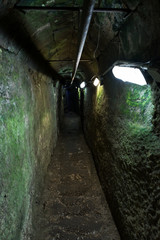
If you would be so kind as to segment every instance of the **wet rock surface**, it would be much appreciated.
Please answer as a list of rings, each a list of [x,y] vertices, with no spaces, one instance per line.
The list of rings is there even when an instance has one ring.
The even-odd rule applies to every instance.
[[[159,186],[160,180],[160,153],[159,124],[157,124],[159,117],[159,100],[158,95],[159,89],[155,86],[151,88],[148,86],[138,86],[133,84],[125,83],[115,79],[109,73],[104,82],[104,85],[97,88],[87,88],[84,97],[84,129],[87,141],[93,153],[101,182],[111,210],[118,228],[120,235],[123,240],[156,240],[160,239],[160,210],[159,194],[160,192]]]
[[[39,203],[35,206],[37,214],[34,218],[34,230],[35,230],[33,239],[40,240],[82,240],[80,239],[87,240],[119,240],[120,238],[112,218],[98,179],[91,153],[86,144],[81,130],[79,117],[73,113],[69,113],[65,116],[63,129],[52,160],[48,168],[48,174],[46,178],[45,187],[43,194]]]
[[[53,148],[56,144],[58,132],[58,124],[60,105],[57,108],[57,103],[59,99],[59,90],[58,83],[55,88],[51,83],[51,79],[44,75],[30,68],[23,63],[20,56],[0,48],[0,134],[0,240],[12,240],[29,239],[31,225],[32,211],[32,202],[43,185],[44,176],[53,151]]]

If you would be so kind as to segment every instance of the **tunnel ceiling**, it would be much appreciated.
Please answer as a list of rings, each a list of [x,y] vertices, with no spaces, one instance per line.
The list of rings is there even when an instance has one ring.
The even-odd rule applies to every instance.
[[[74,61],[76,57],[78,45],[78,35],[80,26],[82,11],[56,11],[40,9],[42,10],[19,10],[21,16],[25,22],[25,26],[35,44],[46,60],[50,63],[53,68],[63,76],[71,76],[73,68]],[[85,77],[85,73],[89,77],[91,77],[98,74],[98,67],[97,60],[109,44],[115,37],[120,30],[127,18],[126,12],[94,12],[81,59],[81,60],[76,77]],[[21,6],[29,6],[31,7],[38,6],[43,8],[48,6],[53,7],[83,7],[83,0],[72,0],[68,1],[60,0],[21,0],[19,1],[9,1],[12,7]],[[98,8],[118,8],[127,9],[128,6],[125,0],[97,0],[95,7]],[[134,7],[138,1],[134,0]]]

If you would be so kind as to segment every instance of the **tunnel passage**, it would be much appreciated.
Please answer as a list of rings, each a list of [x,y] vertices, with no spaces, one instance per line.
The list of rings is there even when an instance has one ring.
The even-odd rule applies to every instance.
[[[160,5],[159,0],[152,1],[130,0],[99,0],[91,2],[95,3],[88,33],[78,69],[75,77],[86,82],[86,88],[81,91],[80,111],[85,137],[94,157],[100,181],[122,240],[160,240],[159,192],[160,154],[159,144],[160,128],[160,86],[159,69],[160,43],[159,19]],[[47,211],[46,203],[41,204],[39,198],[42,194],[48,167],[51,159],[56,162],[54,156],[64,112],[62,87],[68,79],[72,80],[73,68],[76,60],[80,28],[84,1],[38,0],[32,1],[20,0],[0,1],[0,149],[0,239],[5,240],[30,240],[33,229],[32,220],[38,206]],[[148,85],[142,87],[122,82],[114,77],[111,70],[115,65],[138,67],[144,72]],[[93,86],[93,81],[97,76],[102,84],[97,87]],[[67,219],[63,226],[68,224]]]
[[[69,87],[71,88],[67,88],[63,90],[64,102],[64,108],[65,112],[69,111],[70,112],[74,112],[78,114],[79,112],[79,97],[78,88],[76,87]]]

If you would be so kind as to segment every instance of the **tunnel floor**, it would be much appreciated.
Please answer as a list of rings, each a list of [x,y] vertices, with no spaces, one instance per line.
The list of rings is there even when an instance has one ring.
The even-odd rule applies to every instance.
[[[36,229],[35,240],[113,240],[119,240],[120,238],[104,196],[95,168],[91,153],[85,142],[81,127],[79,116],[73,113],[67,113],[64,119],[64,123],[62,131],[60,135],[58,143],[53,155],[54,156],[49,165],[45,184],[45,188],[42,195],[41,202],[37,208],[36,212],[37,212],[35,221]]]

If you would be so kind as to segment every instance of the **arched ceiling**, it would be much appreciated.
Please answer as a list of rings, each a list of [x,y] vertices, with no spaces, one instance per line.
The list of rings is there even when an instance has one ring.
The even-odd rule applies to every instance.
[[[80,25],[82,11],[72,11],[67,10],[61,11],[43,10],[45,9],[33,10],[24,10],[20,12],[24,20],[25,18],[25,26],[36,46],[45,58],[52,66],[56,71],[65,76],[66,74],[71,76],[73,68],[74,61],[76,57],[78,45],[78,36]],[[99,13],[95,12],[93,15],[85,45],[76,77],[88,76],[88,78],[98,74],[97,58],[104,50],[108,44],[116,35],[119,29],[125,20],[126,13],[122,12],[116,13],[112,12],[112,13],[105,12]],[[81,8],[83,7],[83,0],[70,0],[66,1],[62,0],[20,0],[16,5],[20,7],[28,6],[32,7],[37,6],[44,8],[48,6],[55,7],[65,7],[70,8],[74,7]],[[97,0],[95,6],[97,8],[127,8],[123,1],[119,0]]]
[[[140,0],[96,0],[94,11],[80,62],[76,76],[76,79],[81,78],[86,78],[89,80],[95,75],[105,76],[106,70],[111,68],[116,61],[143,62],[152,62],[159,58],[160,52],[160,47],[159,43],[160,35],[159,26],[160,20],[159,16],[160,8],[160,1]],[[39,59],[41,55],[45,60],[45,65],[47,60],[53,69],[53,75],[56,75],[55,80],[64,77],[71,78],[74,67],[74,62],[76,59],[78,47],[78,42],[83,5],[87,1],[79,0],[70,0],[66,1],[62,0],[2,0],[0,3],[0,14],[4,12],[4,9],[7,9],[7,19],[1,17],[0,26],[0,37],[1,45],[6,49],[8,40],[13,42],[17,42],[17,52],[25,48],[29,53],[31,59]],[[4,40],[4,37],[6,30],[9,37]],[[25,39],[32,39],[27,46]],[[24,37],[26,32],[29,37]],[[25,7],[31,8],[28,11]],[[36,50],[34,51],[33,44]],[[38,53],[36,52],[38,48]]]

